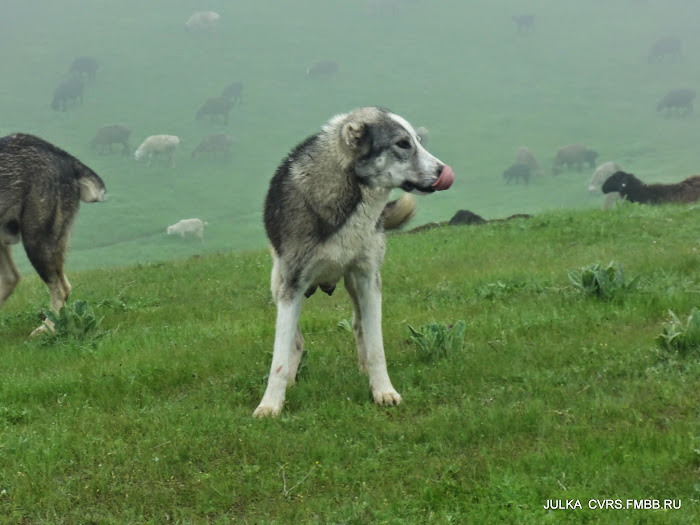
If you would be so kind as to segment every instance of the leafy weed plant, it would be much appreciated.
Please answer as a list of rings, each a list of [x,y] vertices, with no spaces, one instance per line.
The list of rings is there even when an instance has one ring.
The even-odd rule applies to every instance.
[[[463,342],[466,330],[466,321],[460,320],[450,327],[434,322],[422,326],[416,330],[410,325],[408,325],[412,341],[418,346],[418,354],[421,360],[429,362],[445,358],[461,350],[463,346]]]
[[[639,276],[637,276],[628,282],[626,282],[622,267],[619,262],[611,261],[608,266],[603,268],[600,264],[595,263],[583,268],[579,271],[572,271],[568,273],[569,280],[573,286],[587,297],[595,297],[602,300],[611,300],[620,297],[621,294],[638,286]]]
[[[94,338],[99,333],[99,329],[104,317],[97,317],[92,309],[86,301],[79,300],[65,305],[57,313],[52,310],[44,310],[47,320],[52,321],[55,330],[47,332],[47,336],[42,340],[48,342],[53,342],[57,340],[82,340]]]
[[[671,318],[670,322],[664,327],[662,333],[657,336],[656,341],[661,348],[671,352],[676,352],[683,356],[700,351],[700,310],[694,306],[684,324],[673,311],[669,310],[669,314]]]

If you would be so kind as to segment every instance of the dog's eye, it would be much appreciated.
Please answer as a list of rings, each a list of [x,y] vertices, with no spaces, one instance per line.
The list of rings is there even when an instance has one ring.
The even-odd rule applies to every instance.
[[[396,143],[396,146],[402,149],[410,149],[411,147],[411,142],[407,139],[402,139]]]

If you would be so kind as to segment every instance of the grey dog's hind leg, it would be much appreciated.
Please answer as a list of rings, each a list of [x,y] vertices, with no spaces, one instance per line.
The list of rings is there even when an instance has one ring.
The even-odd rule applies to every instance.
[[[358,367],[361,372],[368,373],[367,362],[367,349],[363,331],[360,306],[358,301],[357,292],[354,280],[351,276],[347,275],[344,280],[344,283],[353,307],[353,311],[352,326],[356,341],[358,356]]]
[[[9,245],[0,243],[0,305],[1,307],[14,290],[20,279],[20,275],[14,263],[11,253],[11,246]]]
[[[70,293],[71,287],[64,273],[65,252],[67,247],[68,239],[64,238],[57,240],[49,239],[49,235],[38,238],[32,237],[30,241],[25,236],[24,245],[28,258],[39,275],[49,288],[51,301],[51,308],[57,313],[65,303]]]

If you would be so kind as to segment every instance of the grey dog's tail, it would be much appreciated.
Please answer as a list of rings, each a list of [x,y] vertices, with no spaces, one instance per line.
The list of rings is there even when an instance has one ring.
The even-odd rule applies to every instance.
[[[75,174],[78,179],[80,187],[80,199],[84,202],[92,203],[93,202],[103,202],[106,190],[103,180],[91,169],[75,158],[73,166]]]
[[[401,197],[388,203],[385,207],[382,213],[382,217],[385,230],[392,230],[400,228],[410,220],[414,216],[416,207],[413,196],[405,192]]]

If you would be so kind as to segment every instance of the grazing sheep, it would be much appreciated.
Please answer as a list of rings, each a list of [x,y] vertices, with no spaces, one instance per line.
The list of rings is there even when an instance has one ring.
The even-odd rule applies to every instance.
[[[213,11],[202,11],[193,13],[185,24],[186,31],[205,32],[215,32],[217,28],[220,19],[220,15]]]
[[[224,88],[222,93],[222,97],[226,98],[232,101],[234,106],[241,103],[242,97],[243,84],[240,82],[233,82]]]
[[[203,153],[209,153],[215,157],[222,153],[224,158],[230,158],[234,141],[234,140],[231,136],[224,134],[213,134],[205,137],[202,140],[192,152],[191,156],[193,158]]]
[[[165,156],[169,159],[171,167],[175,165],[174,159],[175,152],[181,140],[177,136],[161,134],[162,135],[153,135],[148,137],[144,140],[136,151],[134,155],[135,160],[138,161],[145,156],[147,157],[147,166],[150,166],[151,160],[153,156]]]
[[[128,140],[131,134],[131,130],[128,126],[121,124],[116,124],[114,125],[108,125],[99,129],[90,143],[91,147],[103,153],[110,152],[112,151],[112,144],[121,144],[123,147],[123,153],[127,154],[129,150]]]
[[[525,147],[520,147],[516,152],[515,164],[521,164],[529,167],[531,172],[538,175],[542,175],[542,170],[540,165],[536,159],[534,155],[529,148]]]
[[[503,172],[503,177],[507,184],[515,180],[516,184],[521,178],[525,184],[528,184],[531,173],[530,167],[524,164],[516,164],[518,163],[512,165]]]
[[[518,15],[512,16],[512,20],[516,23],[517,27],[518,33],[526,32],[532,30],[534,26],[535,19],[534,15],[530,14],[522,14]]]
[[[580,172],[583,164],[586,163],[593,169],[598,153],[588,148],[582,144],[577,143],[565,146],[559,149],[556,154],[552,169],[553,174],[559,174],[562,170],[562,166],[566,166],[569,170],[573,168]]]
[[[200,120],[206,116],[210,117],[211,120],[218,116],[222,116],[224,124],[228,124],[229,114],[234,105],[233,101],[225,97],[208,98],[203,105],[199,109],[196,114],[196,120]]]
[[[664,61],[668,57],[673,60],[680,59],[682,55],[681,50],[681,40],[676,37],[666,37],[655,42],[651,47],[648,54],[648,63]]]
[[[651,184],[647,185],[633,175],[619,170],[611,176],[602,186],[603,193],[619,192],[622,197],[632,202],[651,204],[659,204],[668,202],[685,203],[692,203],[700,200],[700,175],[694,175],[676,184]]]
[[[602,187],[605,182],[610,176],[619,171],[621,171],[621,167],[615,162],[607,162],[597,167],[593,174],[588,188],[590,193],[597,195],[603,194]]]
[[[330,77],[335,76],[339,68],[337,62],[330,60],[324,60],[315,62],[308,67],[306,73],[307,77],[313,78]]]
[[[184,239],[186,235],[192,234],[197,237],[202,241],[204,236],[204,226],[209,223],[196,218],[192,218],[190,219],[183,219],[174,224],[167,227],[167,235],[178,234]]]
[[[675,113],[679,116],[685,116],[691,114],[693,110],[693,106],[692,102],[696,95],[696,91],[691,89],[674,89],[667,93],[659,102],[657,106],[657,112],[666,110],[666,116],[670,116]]]
[[[95,58],[87,56],[81,56],[75,58],[72,62],[69,68],[69,73],[81,79],[86,78],[94,81],[99,64]]]
[[[51,105],[52,109],[66,111],[70,105],[74,106],[83,103],[83,82],[80,78],[72,77],[62,83],[55,89],[52,103]]]

